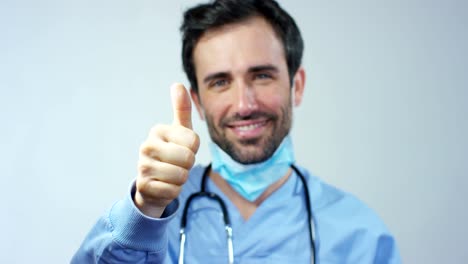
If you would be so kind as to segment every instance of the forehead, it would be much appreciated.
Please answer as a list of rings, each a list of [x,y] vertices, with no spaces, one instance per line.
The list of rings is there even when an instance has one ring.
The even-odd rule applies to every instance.
[[[200,74],[210,73],[218,71],[229,71],[244,70],[255,65],[272,64],[280,67],[282,63],[286,67],[286,62],[284,50],[282,43],[271,25],[262,17],[256,16],[241,22],[227,25],[205,32],[195,46],[193,54],[196,72],[198,79]]]

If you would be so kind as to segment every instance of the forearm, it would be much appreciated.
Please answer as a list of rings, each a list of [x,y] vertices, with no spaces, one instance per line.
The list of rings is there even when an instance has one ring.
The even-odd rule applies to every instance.
[[[141,213],[134,204],[132,197],[134,193],[134,186],[128,196],[124,199],[116,203],[107,214],[100,218],[88,235],[71,261],[73,263],[162,263],[166,255],[168,243],[167,232],[167,225],[174,216],[178,206],[178,201],[176,200],[170,204],[161,218],[150,218]]]

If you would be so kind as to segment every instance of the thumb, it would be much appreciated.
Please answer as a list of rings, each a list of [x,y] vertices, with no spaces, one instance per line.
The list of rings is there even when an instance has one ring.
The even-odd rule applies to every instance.
[[[183,126],[187,128],[192,129],[191,108],[191,100],[187,90],[181,83],[176,83],[171,86],[171,94],[173,113],[174,117],[173,124]]]

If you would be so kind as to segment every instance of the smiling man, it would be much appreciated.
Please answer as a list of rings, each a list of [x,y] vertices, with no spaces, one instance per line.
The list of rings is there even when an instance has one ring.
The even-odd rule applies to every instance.
[[[393,238],[375,213],[355,197],[328,185],[296,165],[290,131],[292,124],[292,109],[301,103],[305,85],[305,71],[301,66],[303,46],[301,35],[293,19],[275,1],[261,0],[221,0],[197,6],[186,11],[181,29],[183,34],[182,57],[185,71],[190,82],[190,95],[201,118],[206,121],[212,142],[208,142],[212,156],[212,163],[208,166],[193,166],[199,145],[199,137],[192,129],[192,107],[189,94],[182,85],[176,84],[171,88],[174,120],[171,125],[160,124],[153,127],[140,150],[139,173],[127,197],[117,203],[97,223],[71,261],[75,263],[241,263],[400,263],[399,255]]]
[[[197,90],[192,89],[192,96],[199,112],[207,122],[211,138],[215,143],[235,160],[244,164],[263,162],[270,157],[290,130],[291,125],[292,99],[292,93],[295,94],[296,106],[301,100],[304,84],[304,72],[301,67],[293,78],[295,86],[292,92],[284,49],[270,24],[263,17],[253,17],[239,23],[225,26],[208,32],[201,37],[195,47],[193,56],[196,67],[196,78],[201,80]]]

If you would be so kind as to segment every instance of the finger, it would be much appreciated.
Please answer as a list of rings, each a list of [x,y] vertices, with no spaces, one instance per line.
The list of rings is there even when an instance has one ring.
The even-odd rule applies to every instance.
[[[191,108],[191,103],[190,98],[188,92],[183,85],[179,83],[176,83],[171,86],[171,97],[174,117],[173,124],[180,125],[192,129]]]
[[[151,179],[165,182],[170,184],[179,185],[183,185],[186,181],[188,177],[189,172],[187,169],[167,163],[161,162],[150,158],[146,156],[141,156],[139,160],[139,173],[143,176]]]
[[[143,156],[145,155],[155,160],[172,164],[173,165],[182,167],[186,169],[191,169],[195,161],[195,153],[188,148],[171,142],[166,142],[157,139],[153,139],[149,140],[142,144],[140,152]]]
[[[200,144],[200,140],[198,135],[192,130],[181,126],[167,125],[155,125],[151,130],[149,135],[149,139],[157,140],[159,138],[166,142],[171,142],[179,145],[184,146],[190,149],[195,153],[197,152]]]
[[[161,206],[165,206],[179,195],[181,188],[181,186],[171,184],[160,181],[156,181],[149,179],[145,179],[137,182],[137,189],[145,198],[149,203],[157,204],[161,204]]]

